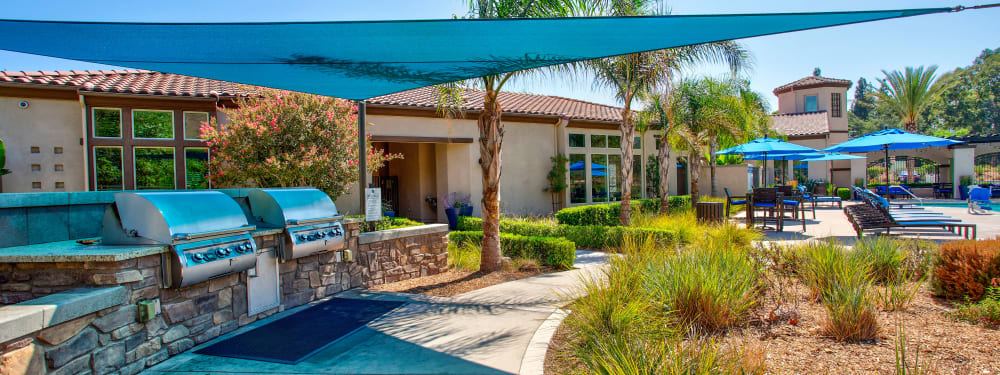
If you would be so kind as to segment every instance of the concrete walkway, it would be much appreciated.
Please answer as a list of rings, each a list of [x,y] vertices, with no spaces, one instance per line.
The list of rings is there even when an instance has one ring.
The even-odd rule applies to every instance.
[[[292,314],[308,306],[293,309],[252,324],[166,361],[144,372],[152,374],[520,374],[541,374],[545,348],[562,315],[558,307],[575,294],[573,289],[580,278],[600,275],[600,266],[606,263],[605,254],[600,252],[577,251],[577,269],[532,277],[496,285],[448,298],[355,289],[338,294],[333,298],[349,298],[404,301],[408,303],[395,310],[301,362],[293,365],[193,354],[194,350]],[[295,338],[289,340],[275,345],[295,345]]]

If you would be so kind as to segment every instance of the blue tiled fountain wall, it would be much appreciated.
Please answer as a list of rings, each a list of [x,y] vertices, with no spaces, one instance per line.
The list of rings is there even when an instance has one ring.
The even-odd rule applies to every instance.
[[[107,206],[114,202],[114,191],[95,192],[20,193],[0,193],[0,248],[50,242],[97,237],[101,235],[103,214]],[[239,200],[244,200],[247,194],[247,189],[216,189]]]

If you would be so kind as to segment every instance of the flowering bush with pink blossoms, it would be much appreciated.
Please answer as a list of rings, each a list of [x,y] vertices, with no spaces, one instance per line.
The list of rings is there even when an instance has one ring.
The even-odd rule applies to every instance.
[[[358,182],[358,143],[357,108],[352,101],[335,98],[273,89],[255,88],[259,95],[237,99],[238,108],[219,108],[228,118],[228,124],[220,127],[215,119],[200,128],[210,148],[209,177],[215,187],[250,186],[265,187],[287,187],[312,186],[322,190],[335,199]],[[386,154],[381,150],[369,148],[367,169],[371,172],[401,155]]]

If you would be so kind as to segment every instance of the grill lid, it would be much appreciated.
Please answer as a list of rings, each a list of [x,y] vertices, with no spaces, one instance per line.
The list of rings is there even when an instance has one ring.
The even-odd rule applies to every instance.
[[[252,230],[242,210],[234,200],[224,193],[212,191],[160,192],[115,193],[115,201],[124,231],[162,243],[169,244],[174,242],[238,231]]]
[[[260,218],[264,222],[274,225],[284,226],[293,225],[302,225],[310,223],[335,220],[341,218],[334,203],[326,193],[314,188],[270,188],[268,189],[251,189],[248,193],[248,199],[253,215]]]

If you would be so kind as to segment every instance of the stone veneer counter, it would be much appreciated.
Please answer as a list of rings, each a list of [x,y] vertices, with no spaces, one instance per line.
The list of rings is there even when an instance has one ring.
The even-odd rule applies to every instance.
[[[91,245],[84,245],[72,240],[46,243],[0,248],[0,263],[98,262],[118,262],[131,259],[168,252],[168,246],[164,245],[104,245],[99,243]],[[273,235],[283,233],[284,228],[262,228],[250,233],[254,237]]]

